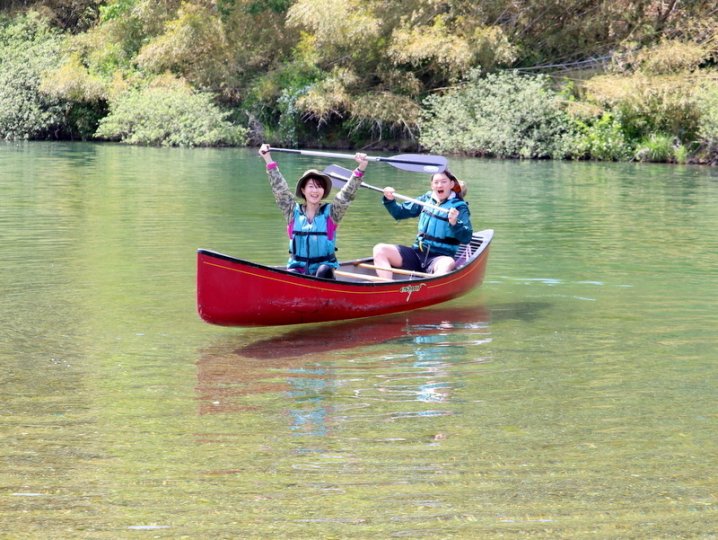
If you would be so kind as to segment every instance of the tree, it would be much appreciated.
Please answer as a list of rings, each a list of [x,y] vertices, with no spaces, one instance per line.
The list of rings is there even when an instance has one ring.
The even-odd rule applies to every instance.
[[[12,140],[50,137],[62,120],[62,111],[56,99],[41,93],[40,88],[43,73],[54,65],[60,57],[60,47],[61,39],[57,32],[51,28],[33,11],[26,15],[18,17],[8,24],[0,24],[0,138]]]

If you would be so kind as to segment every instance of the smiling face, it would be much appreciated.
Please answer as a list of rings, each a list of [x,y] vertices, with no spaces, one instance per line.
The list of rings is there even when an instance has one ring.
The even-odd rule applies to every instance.
[[[305,183],[301,190],[304,197],[308,204],[309,203],[317,204],[322,200],[324,196],[324,189],[322,183],[313,178],[309,178]]]
[[[437,173],[432,176],[431,183],[431,187],[435,200],[442,201],[448,198],[451,193],[454,186],[454,181],[449,178],[445,173]]]

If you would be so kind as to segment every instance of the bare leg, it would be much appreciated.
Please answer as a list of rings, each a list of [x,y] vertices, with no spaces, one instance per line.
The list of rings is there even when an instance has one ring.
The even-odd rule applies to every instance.
[[[453,258],[446,256],[438,257],[432,261],[431,268],[433,274],[438,275],[445,274],[451,271],[455,268],[455,261]]]
[[[396,246],[389,244],[376,244],[373,249],[373,253],[374,265],[387,268],[392,267],[401,267],[402,263],[402,258]],[[392,279],[393,275],[392,272],[385,270],[377,270],[376,272],[378,276],[387,279]]]

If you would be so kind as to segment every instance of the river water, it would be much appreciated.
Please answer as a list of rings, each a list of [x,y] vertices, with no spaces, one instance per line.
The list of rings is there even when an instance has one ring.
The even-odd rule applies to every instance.
[[[0,538],[716,538],[718,534],[718,370],[718,171],[711,168],[636,164],[450,160],[453,171],[467,181],[474,228],[496,230],[484,284],[469,295],[441,306],[397,316],[332,324],[250,329],[213,327],[198,319],[195,302],[195,252],[202,247],[271,265],[286,259],[286,232],[254,149],[163,149],[91,144],[26,143],[0,145],[0,392]],[[363,189],[340,226],[340,258],[364,257],[378,241],[409,242],[416,222],[394,222],[379,204],[379,194]],[[372,162],[365,181],[414,197],[425,191],[429,179]],[[329,161],[275,154],[291,183],[305,168],[329,165]]]

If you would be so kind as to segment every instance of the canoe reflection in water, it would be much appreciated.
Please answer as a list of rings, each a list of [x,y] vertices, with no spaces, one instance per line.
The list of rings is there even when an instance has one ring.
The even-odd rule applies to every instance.
[[[398,347],[404,342],[411,353],[395,360],[386,360],[379,354],[375,360],[384,369],[391,368],[391,362],[403,363],[402,368],[427,372],[446,362],[445,355],[456,354],[456,347],[470,343],[451,342],[451,332],[481,336],[483,340],[488,332],[489,311],[481,305],[472,307],[433,308],[374,318],[331,324],[306,326],[268,339],[264,339],[240,346],[229,344],[205,351],[198,363],[198,393],[201,414],[224,413],[259,409],[243,397],[254,394],[283,393],[303,406],[291,412],[293,431],[318,434],[331,412],[323,402],[327,393],[332,393],[337,379],[332,354],[356,348],[373,346],[395,341]],[[434,380],[427,380],[421,388],[401,389],[402,394],[414,401],[432,402],[443,401],[448,385]],[[381,393],[383,399],[395,391],[378,388],[357,391]],[[364,364],[372,362],[373,354],[362,355]]]
[[[349,322],[301,328],[266,340],[256,341],[236,351],[238,355],[259,359],[268,359],[282,357],[297,357],[343,349],[379,344],[396,339],[436,335],[450,329],[470,325],[485,326],[489,319],[489,311],[481,306],[467,307],[427,309],[376,318],[354,320]]]

